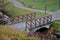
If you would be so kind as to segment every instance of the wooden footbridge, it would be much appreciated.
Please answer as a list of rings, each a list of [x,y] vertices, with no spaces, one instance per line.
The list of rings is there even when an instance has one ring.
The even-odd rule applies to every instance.
[[[48,15],[43,17],[37,18],[36,17],[36,13],[32,13],[28,14],[19,16],[11,17],[11,22],[14,24],[19,23],[21,22],[23,26],[24,24],[24,29],[27,30],[31,31],[32,30],[36,28],[38,28],[51,23],[52,21],[52,15]],[[17,24],[17,26],[21,27],[20,23],[19,25]]]
[[[39,27],[41,27],[47,24],[50,24],[52,22],[52,15],[44,16],[44,17],[36,18],[36,13],[25,14],[25,15],[15,16],[10,18],[13,25],[16,26],[17,23],[17,26],[19,26],[19,27],[24,27],[20,25],[21,24],[20,22],[23,22],[22,25],[24,25],[25,28],[25,30],[29,29],[28,30],[31,30]],[[4,7],[5,5],[9,4],[10,2],[6,3],[6,4],[3,4]],[[18,24],[19,22],[20,24]],[[2,0],[3,1],[3,0]],[[15,24],[15,25],[14,25]]]
[[[33,20],[26,21],[26,31],[27,29],[31,31],[32,30],[36,28],[38,28],[48,24],[51,24],[52,20],[52,15],[48,15],[48,16],[41,17]]]

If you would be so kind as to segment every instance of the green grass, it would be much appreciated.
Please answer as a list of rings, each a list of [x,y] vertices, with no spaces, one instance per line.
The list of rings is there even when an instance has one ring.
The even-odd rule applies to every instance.
[[[6,3],[10,1],[9,0],[3,0],[5,4]]]
[[[21,15],[28,14],[32,13],[32,11],[21,9],[16,7],[11,3],[5,6],[5,10],[9,12],[8,14],[11,16],[17,16]],[[45,15],[45,14],[38,12],[36,12],[36,16],[39,17]],[[4,3],[7,3],[9,1],[5,0],[4,1]]]
[[[15,10],[14,9],[15,13],[14,12],[13,16],[17,16],[27,14],[34,13],[32,11],[25,10],[14,7],[16,8],[14,8]],[[36,17],[40,17],[46,15],[44,13],[36,12],[35,13],[36,13]]]
[[[30,14],[32,11],[21,9],[16,7],[10,3],[9,5],[5,6],[6,11],[9,11],[9,14],[12,16],[17,16],[26,14]],[[36,12],[36,16],[39,17],[45,15],[44,13]]]
[[[52,26],[53,27],[55,28],[57,32],[60,32],[60,20],[55,20],[57,21],[53,21]]]
[[[58,0],[20,0],[20,3],[21,1],[24,5],[29,6],[30,4],[33,8],[40,9],[44,10],[45,9],[45,5],[46,3],[47,10],[50,11],[56,11],[57,9],[57,5],[56,7],[57,3],[56,5],[57,1]],[[58,5],[60,6],[60,4]],[[60,8],[60,7],[59,7],[59,8]]]
[[[0,0],[0,4],[4,4],[8,2],[10,0]]]
[[[21,15],[33,13],[34,12],[26,10],[20,9],[15,7],[15,12],[14,16],[18,16]],[[36,17],[44,16],[45,14],[44,13],[36,12],[34,13],[36,13]]]
[[[37,18],[40,17],[47,15],[45,14],[40,12],[36,12],[36,16]]]

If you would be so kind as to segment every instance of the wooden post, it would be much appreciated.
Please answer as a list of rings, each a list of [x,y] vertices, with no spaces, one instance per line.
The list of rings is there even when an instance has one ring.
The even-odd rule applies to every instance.
[[[47,8],[45,4],[45,15],[46,13]]]
[[[25,30],[27,33],[27,24],[28,24],[26,20],[25,25]]]

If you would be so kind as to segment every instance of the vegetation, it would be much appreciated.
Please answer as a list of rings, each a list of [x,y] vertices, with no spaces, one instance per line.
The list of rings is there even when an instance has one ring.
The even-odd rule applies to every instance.
[[[6,11],[8,11],[11,16],[17,16],[26,14],[30,14],[32,11],[20,9],[21,8],[14,7],[14,5],[12,5],[11,3],[5,7]],[[45,15],[44,13],[36,12],[36,16],[39,17]]]
[[[0,5],[3,4],[7,3],[8,2],[10,1],[8,0],[0,0]]]
[[[57,32],[60,32],[60,20],[55,20],[57,21],[53,21],[52,26],[53,27],[55,28]]]
[[[45,5],[48,11],[53,11],[57,10],[57,4],[57,0],[17,0],[19,1],[25,5],[25,6],[29,7],[30,6],[32,8],[40,9],[44,10],[45,9]],[[58,4],[59,8],[58,9],[60,9],[60,3]]]
[[[21,40],[38,40],[38,38],[37,37],[33,37],[32,35],[32,37],[28,37],[26,32],[24,30],[23,32],[19,30],[17,30],[9,26],[0,26],[0,40],[18,40],[16,39]]]
[[[16,7],[11,3],[9,4],[4,7],[7,12],[8,10],[8,14],[11,16],[17,16],[26,14],[30,14],[32,11],[21,9]],[[36,12],[36,16],[39,17],[45,15],[45,14],[38,12]],[[9,1],[5,0],[4,1],[3,3],[7,3]],[[1,1],[0,0],[0,2],[1,2]]]

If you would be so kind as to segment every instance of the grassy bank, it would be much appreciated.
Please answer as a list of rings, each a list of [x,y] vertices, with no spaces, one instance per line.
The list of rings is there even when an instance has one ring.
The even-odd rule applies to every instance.
[[[48,11],[56,11],[57,10],[57,0],[17,0],[19,1],[25,5],[25,6],[29,7],[30,6],[32,8],[44,10],[45,8],[45,4]],[[59,3],[58,7],[59,6],[58,10],[59,8],[60,10],[60,3]]]
[[[21,15],[28,14],[32,13],[32,11],[22,9],[15,7],[11,2],[9,5],[5,6],[6,11],[8,11],[11,16],[17,16]],[[36,16],[38,17],[46,15],[45,14],[40,12],[36,12]]]
[[[32,11],[20,9],[20,8],[15,7],[11,4],[10,4],[6,6],[6,10],[10,12],[8,13],[12,16],[17,16],[27,14],[34,13]],[[46,14],[39,12],[35,12],[37,17],[44,16]]]
[[[53,27],[55,28],[57,32],[60,32],[60,20],[55,20],[57,21],[53,21],[52,26]]]
[[[28,14],[32,13],[32,11],[21,9],[16,7],[11,3],[10,3],[4,7],[7,12],[8,10],[8,14],[11,16],[17,16],[21,15]],[[44,13],[36,12],[36,16],[38,17],[46,15]],[[3,4],[4,3],[6,3],[10,0],[4,0]],[[1,2],[1,1],[0,0],[0,2]]]

